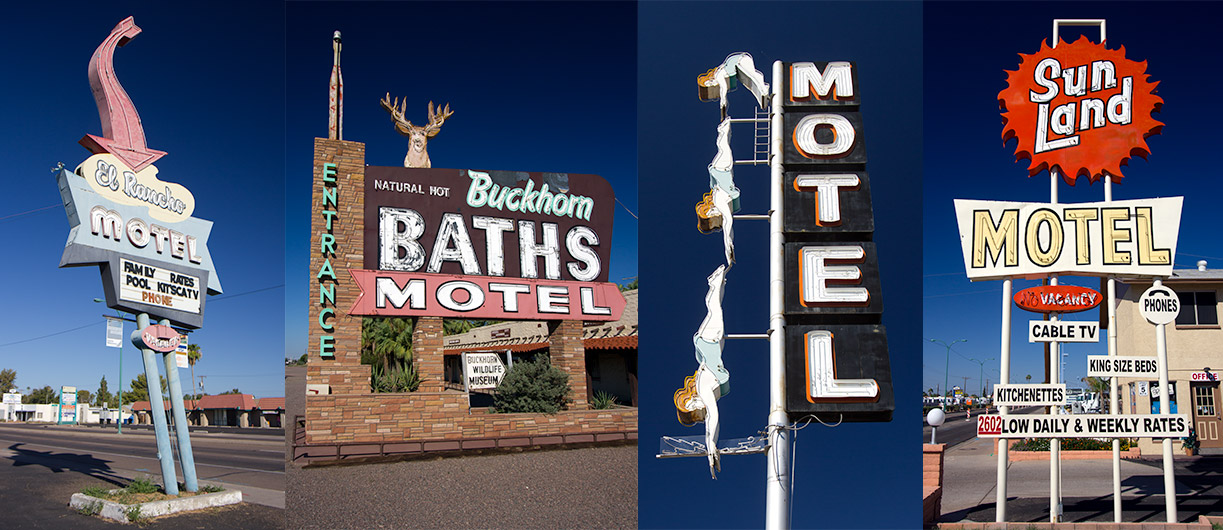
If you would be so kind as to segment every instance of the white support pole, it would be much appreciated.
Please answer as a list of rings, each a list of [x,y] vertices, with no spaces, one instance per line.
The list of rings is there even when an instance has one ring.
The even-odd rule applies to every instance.
[[[776,60],[773,65],[773,87],[770,129],[770,177],[769,290],[769,335],[769,382],[770,408],[768,418],[768,434],[769,444],[766,450],[766,530],[787,530],[790,526],[790,465],[788,419],[785,409],[785,360],[784,356],[785,330],[783,299],[784,285],[784,240],[782,232],[783,209],[782,192],[783,187],[782,156],[782,62]]]
[[[1061,495],[1060,438],[1052,438],[1050,442],[1050,523],[1060,522],[1062,512]],[[1051,383],[1061,383],[1060,365],[1061,361],[1060,343],[1054,340],[1050,345],[1049,367]],[[1052,204],[1058,204],[1058,171],[1050,168],[1050,195]],[[1060,406],[1052,406],[1051,414],[1060,415],[1062,411]],[[1050,276],[1049,285],[1054,286],[1058,285],[1058,277]],[[1051,313],[1049,321],[1056,322],[1060,319],[1056,313]]]
[[[1012,305],[1012,280],[1008,278],[1003,281],[1002,294],[1002,318],[1000,360],[1000,384],[1009,384],[1011,319]],[[996,521],[1000,523],[1006,522],[1007,482],[1009,439],[999,439],[997,454]],[[1009,411],[1010,406],[999,406],[998,410],[1000,415],[1006,415]]]
[[[1171,438],[1162,438],[1162,452],[1165,500],[1166,522],[1173,523],[1178,522],[1175,494],[1175,484]],[[1165,324],[1157,324],[1156,329],[1156,342],[1159,367],[1160,399],[1160,414],[1171,414],[1171,388],[1169,388]],[[1154,287],[1161,287],[1163,282],[1157,278],[1154,282]]]
[[[1108,331],[1107,354],[1111,357],[1117,356],[1116,302],[1116,285],[1115,278],[1110,276],[1107,280],[1107,317]],[[1120,463],[1120,439],[1114,438],[1112,442],[1113,500],[1114,516],[1114,523],[1122,523],[1122,509]],[[1118,382],[1116,377],[1110,378],[1109,411],[1111,415],[1118,415],[1120,410],[1119,404]],[[1112,201],[1112,177],[1107,174],[1104,183],[1105,203]]]

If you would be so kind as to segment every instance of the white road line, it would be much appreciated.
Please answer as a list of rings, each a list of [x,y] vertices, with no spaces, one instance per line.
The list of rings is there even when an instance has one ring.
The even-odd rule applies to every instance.
[[[197,462],[197,467],[211,467],[229,469],[241,471],[284,475],[284,471],[270,471],[215,464],[205,464]],[[10,442],[19,443],[26,446],[42,447],[56,449],[71,451],[81,451],[81,448],[65,447],[34,443],[20,440],[0,439],[0,442]],[[116,453],[101,451],[90,451],[88,455],[98,454],[130,458],[134,458],[150,460],[158,460],[157,458],[120,453]],[[0,450],[6,450],[13,451],[13,450],[6,448]]]

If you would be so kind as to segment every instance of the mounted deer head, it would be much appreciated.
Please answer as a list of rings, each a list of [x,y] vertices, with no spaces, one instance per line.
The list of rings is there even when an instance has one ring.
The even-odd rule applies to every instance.
[[[427,168],[432,167],[427,151],[428,138],[436,136],[445,120],[453,114],[448,105],[435,114],[433,102],[429,101],[428,110],[429,121],[427,125],[423,127],[416,126],[404,118],[407,103],[406,98],[401,105],[397,97],[392,103],[389,93],[380,101],[381,105],[391,116],[397,131],[401,134],[409,137],[410,141],[409,149],[404,161],[404,167]]]

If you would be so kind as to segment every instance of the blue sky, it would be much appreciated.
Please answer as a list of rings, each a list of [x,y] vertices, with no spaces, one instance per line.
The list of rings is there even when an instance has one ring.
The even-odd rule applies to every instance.
[[[926,94],[943,94],[943,99],[930,98],[926,101],[923,212],[925,250],[923,260],[924,337],[949,342],[967,338],[951,350],[949,372],[947,348],[925,342],[922,389],[942,387],[946,373],[951,385],[963,385],[967,375],[969,392],[981,391],[981,361],[990,384],[997,383],[1001,334],[1001,281],[969,282],[965,277],[952,203],[953,198],[1049,202],[1049,173],[1027,178],[1027,161],[1014,163],[1014,142],[1003,145],[996,94],[1006,86],[1004,70],[1014,70],[1019,64],[1018,52],[1033,53],[1051,36],[1053,18],[1107,18],[1108,48],[1124,46],[1129,59],[1148,62],[1148,71],[1165,103],[1155,118],[1165,124],[1162,134],[1148,139],[1151,154],[1147,160],[1136,158],[1123,168],[1122,185],[1113,185],[1113,200],[1185,196],[1175,268],[1193,268],[1201,258],[1212,268],[1223,268],[1223,251],[1219,251],[1217,197],[1221,189],[1211,155],[1216,152],[1214,113],[1203,112],[1215,95],[1208,89],[1223,80],[1223,71],[1200,67],[1201,51],[1217,46],[1212,23],[1221,12],[1218,5],[1195,3],[1161,3],[1154,9],[1117,9],[1097,3],[985,3],[955,4],[933,3],[926,5]],[[1026,322],[1042,316],[1013,309],[1011,383],[1044,380],[1043,347],[1027,342]],[[1062,346],[1066,356],[1065,382],[1074,388],[1086,374],[1086,354],[1106,354],[1105,342]],[[1080,179],[1074,187],[1059,184],[1059,203],[1103,201],[1103,185]],[[1064,278],[1062,283],[1101,289],[1098,278]],[[1066,41],[1084,34],[1098,42],[1098,29],[1071,29]],[[1097,311],[1066,316],[1071,320],[1097,320]],[[1040,284],[1038,280],[1015,280],[1014,291]],[[982,20],[1007,21],[1003,24],[981,24]]]
[[[632,3],[599,4],[513,3],[295,3],[288,5],[287,106],[286,194],[287,216],[285,277],[289,279],[285,305],[285,357],[297,358],[305,352],[307,335],[308,255],[313,137],[327,137],[327,98],[332,59],[332,33],[338,29],[343,35],[344,139],[366,143],[366,164],[401,167],[408,144],[378,102],[386,94],[408,101],[407,117],[416,124],[426,121],[427,103],[448,104],[454,113],[427,145],[433,167],[598,174],[610,182],[619,201],[637,214],[634,8]],[[625,284],[637,276],[637,222],[624,208],[616,206],[609,281]]]
[[[114,54],[117,75],[140,114],[149,147],[169,152],[157,164],[160,179],[185,185],[196,197],[195,216],[215,222],[208,245],[226,293],[207,300],[204,327],[190,336],[204,354],[194,369],[210,394],[236,388],[260,397],[283,396],[282,342],[284,197],[283,15],[273,2],[242,7],[240,14],[226,8],[176,8],[149,3],[120,7],[94,3],[71,6],[28,3],[6,7],[8,37],[21,44],[0,55],[0,65],[9,80],[0,87],[5,127],[0,128],[0,144],[5,160],[0,176],[6,187],[0,198],[0,228],[7,237],[0,273],[5,279],[3,318],[8,329],[0,343],[0,368],[16,369],[19,388],[69,385],[94,391],[104,374],[112,392],[118,388],[119,349],[105,347],[103,313],[115,314],[91,299],[104,295],[97,267],[57,268],[69,227],[51,169],[58,161],[73,168],[91,154],[76,142],[87,133],[101,135],[101,125],[86,73],[91,54],[117,23],[130,14],[144,31]],[[144,371],[137,349],[125,341],[122,366],[125,383]],[[186,368],[180,372],[185,390],[191,388]],[[131,334],[136,324],[128,322],[124,331]]]
[[[711,480],[704,458],[655,459],[661,436],[703,434],[703,426],[684,427],[677,422],[671,395],[696,368],[691,337],[705,315],[706,278],[723,260],[721,234],[699,234],[693,207],[709,189],[706,167],[715,154],[718,103],[698,101],[695,79],[734,52],[750,51],[758,68],[771,78],[772,61],[856,61],[858,76],[879,253],[884,311],[897,404],[893,422],[845,424],[830,429],[815,423],[797,433],[792,524],[795,528],[916,527],[920,511],[920,432],[914,428],[921,408],[905,395],[917,395],[917,343],[920,339],[919,283],[921,164],[921,5],[916,3],[646,3],[639,4],[638,96],[640,171],[643,188],[642,221],[651,228],[643,234],[641,313],[639,487],[639,521],[643,528],[752,528],[764,525],[765,456],[726,456],[718,480]],[[735,223],[737,263],[728,275],[723,303],[727,333],[763,333],[767,328],[767,224],[755,220]],[[719,401],[722,439],[752,436],[767,425],[767,342],[736,340],[728,342],[722,357],[730,375],[731,392]],[[766,213],[769,199],[767,167],[736,166],[735,181],[741,190],[742,214]],[[751,152],[751,127],[735,126],[731,138],[739,160]],[[731,93],[731,116],[746,117],[754,106],[746,89]],[[879,492],[887,492],[889,510],[879,510]]]

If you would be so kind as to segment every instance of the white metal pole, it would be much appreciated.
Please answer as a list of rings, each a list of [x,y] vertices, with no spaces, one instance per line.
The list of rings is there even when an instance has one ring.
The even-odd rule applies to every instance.
[[[781,165],[782,149],[782,61],[775,61],[773,65],[773,88],[770,123],[770,177],[769,294],[769,322],[770,408],[768,418],[768,432],[769,444],[766,450],[766,530],[784,530],[790,528],[790,467],[788,419],[785,409],[785,365],[784,353],[785,331],[783,300],[784,278],[784,240],[782,232],[783,208],[782,194],[783,174]]]
[[[1117,356],[1117,337],[1115,304],[1116,294],[1115,278],[1110,276],[1107,281],[1107,315],[1108,331],[1107,354],[1111,357]],[[1113,497],[1114,523],[1122,523],[1122,510],[1120,464],[1120,439],[1114,438],[1112,442]],[[1118,382],[1116,377],[1111,377],[1110,382],[1110,399],[1109,414],[1118,415],[1120,411],[1119,405]],[[1111,175],[1106,175],[1104,186],[1106,203],[1112,201],[1112,179]]]
[[[1171,438],[1162,438],[1162,452],[1165,498],[1166,522],[1171,523],[1178,522],[1175,494],[1175,485]],[[1160,398],[1160,414],[1171,414],[1171,390],[1168,379],[1168,368],[1165,324],[1157,324],[1156,329],[1156,343],[1159,366]],[[1163,282],[1159,279],[1154,279],[1154,286],[1159,287]]]
[[[1062,511],[1061,500],[1060,438],[1052,438],[1050,442],[1050,522],[1054,523],[1059,522]],[[1061,359],[1059,342],[1053,340],[1050,344],[1050,351],[1049,366],[1051,383],[1061,383],[1060,369]],[[1058,204],[1058,182],[1059,175],[1057,169],[1050,169],[1050,195],[1052,204]],[[1058,285],[1058,277],[1050,276],[1049,283],[1052,287]],[[1061,411],[1061,406],[1055,406],[1050,408],[1053,415],[1059,415]],[[1056,313],[1050,313],[1050,322],[1056,322],[1060,319]]]
[[[1011,317],[1012,280],[1008,278],[1003,281],[1002,294],[1002,316],[1000,362],[1000,384],[1009,384]],[[1006,522],[1008,454],[1009,439],[999,439],[997,455],[996,522]],[[999,415],[1006,415],[1009,411],[1009,406],[998,406]]]

